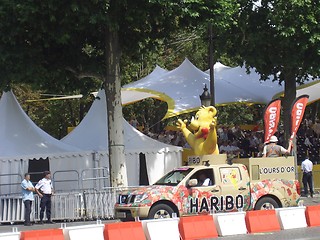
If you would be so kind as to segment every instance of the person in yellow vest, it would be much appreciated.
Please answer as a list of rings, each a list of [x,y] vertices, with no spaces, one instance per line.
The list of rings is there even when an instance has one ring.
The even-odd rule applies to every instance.
[[[264,146],[263,153],[263,157],[279,157],[283,155],[287,155],[290,154],[290,150],[283,147],[279,145],[277,145],[278,139],[276,136],[271,136],[270,140],[268,144]]]

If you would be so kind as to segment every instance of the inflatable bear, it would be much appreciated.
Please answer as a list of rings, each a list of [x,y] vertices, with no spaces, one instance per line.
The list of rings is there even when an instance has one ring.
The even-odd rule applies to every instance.
[[[187,120],[182,121],[181,119],[178,119],[177,123],[177,128],[181,130],[184,136],[188,143],[191,147],[196,155],[202,155],[219,154],[219,151],[217,143],[217,135],[216,128],[217,118],[215,117],[217,112],[216,108],[212,106],[206,107],[202,106],[196,114],[194,118],[193,117],[188,127],[186,124]]]

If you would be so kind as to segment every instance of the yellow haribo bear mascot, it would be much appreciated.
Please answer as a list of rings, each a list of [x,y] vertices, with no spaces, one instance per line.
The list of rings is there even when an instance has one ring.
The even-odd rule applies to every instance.
[[[215,117],[217,112],[216,108],[212,106],[206,107],[202,106],[196,114],[194,120],[193,118],[187,128],[187,120],[182,121],[181,119],[178,119],[177,128],[181,130],[186,140],[193,150],[195,154],[200,156],[203,155],[219,154],[219,151],[217,143],[217,135],[216,128],[217,118]],[[193,132],[189,131],[190,128]]]

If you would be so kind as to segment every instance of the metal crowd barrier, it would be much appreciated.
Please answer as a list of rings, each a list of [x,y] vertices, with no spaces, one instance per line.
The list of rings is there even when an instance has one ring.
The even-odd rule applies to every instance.
[[[12,196],[10,197],[1,197],[0,200],[0,223],[5,222],[13,223],[16,222],[24,221],[24,205],[20,196]]]
[[[70,221],[100,219],[110,219],[114,218],[114,207],[118,193],[125,189],[132,189],[130,188],[112,188],[110,187],[100,191],[94,190],[89,190],[65,193],[57,193],[52,196],[52,208],[51,210],[52,220]],[[20,195],[10,195],[8,196],[0,196],[0,223],[15,223],[24,221],[24,204]],[[39,221],[40,205],[40,200],[39,196],[35,195],[35,200],[32,205],[31,220],[34,221]]]
[[[106,219],[113,218],[114,216],[114,205],[116,202],[116,194],[117,192],[115,188],[111,188],[101,191],[88,191],[84,192],[83,197],[84,195],[84,207],[86,210],[86,218],[89,219]]]
[[[111,219],[115,217],[114,214],[114,206],[117,200],[117,196],[121,191],[130,189],[132,190],[137,188],[136,186],[134,187],[121,187],[116,188],[108,187],[105,188],[101,191],[91,190],[86,191],[83,193],[84,199],[84,206],[86,210],[86,218],[91,220],[96,219]]]
[[[64,193],[54,194],[52,197],[52,208],[51,212],[53,221],[54,220],[65,220],[69,221],[80,220],[84,218],[83,197],[82,193],[77,192],[79,193]],[[39,210],[40,208],[40,204],[37,208]]]

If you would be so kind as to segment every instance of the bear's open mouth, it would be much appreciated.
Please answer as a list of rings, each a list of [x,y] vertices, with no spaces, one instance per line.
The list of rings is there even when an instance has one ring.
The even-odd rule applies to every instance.
[[[197,132],[194,134],[196,138],[202,138],[206,139],[209,132],[209,129],[205,127],[201,128],[199,127]]]

